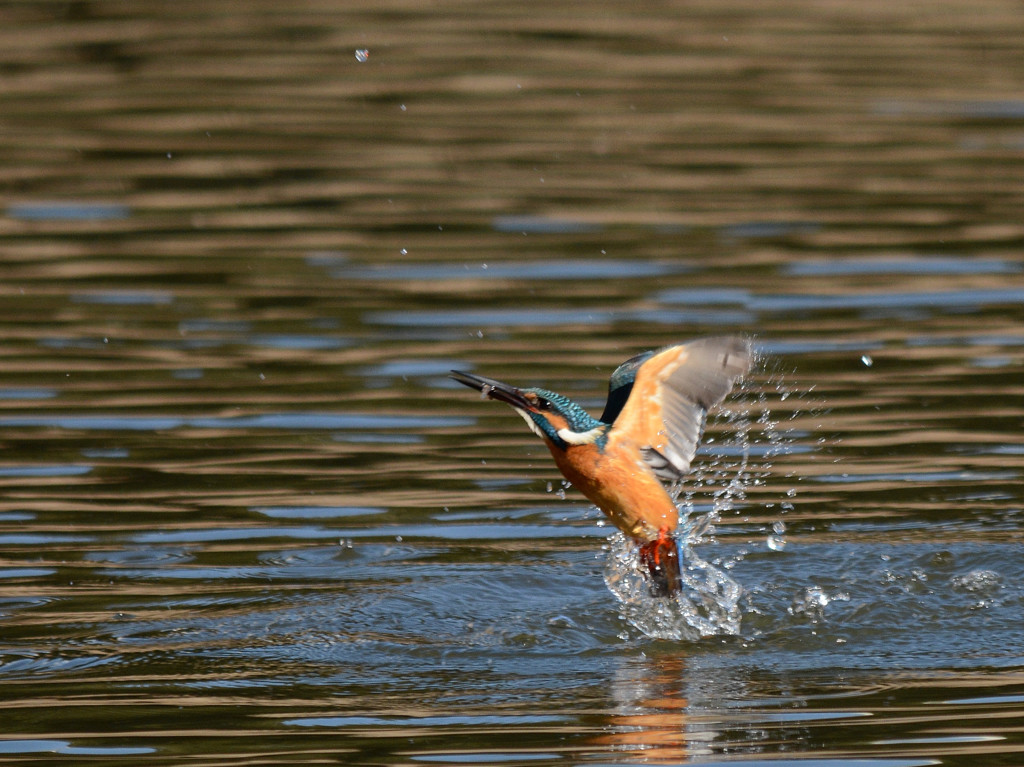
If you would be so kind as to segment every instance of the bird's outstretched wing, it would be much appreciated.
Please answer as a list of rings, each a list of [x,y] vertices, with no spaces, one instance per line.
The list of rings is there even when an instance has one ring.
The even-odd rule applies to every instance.
[[[618,441],[631,442],[638,446],[643,459],[661,480],[671,483],[680,479],[688,472],[704,430],[707,412],[725,398],[736,382],[749,370],[752,353],[749,341],[736,337],[714,337],[663,349],[646,357],[642,355],[624,363],[623,367],[639,360],[628,398],[615,419],[608,438],[610,449]]]

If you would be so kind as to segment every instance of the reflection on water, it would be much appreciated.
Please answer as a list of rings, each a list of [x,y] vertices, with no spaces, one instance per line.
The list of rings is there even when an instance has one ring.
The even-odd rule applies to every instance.
[[[620,753],[623,758],[655,764],[676,764],[712,753],[705,745],[718,735],[713,731],[702,731],[700,715],[692,716],[686,690],[686,658],[675,655],[655,659],[646,658],[630,659],[612,677],[611,695],[614,705],[606,731],[594,738],[592,745],[597,751],[610,750]]]
[[[1014,3],[947,4],[936,14],[890,3],[722,2],[635,8],[599,2],[582,15],[557,5],[156,2],[14,4],[4,10],[0,150],[6,196],[0,208],[0,675],[5,689],[0,761],[65,764],[74,758],[122,764],[707,763],[886,765],[1013,763],[1024,713],[1021,544],[1023,227],[1022,18]],[[754,334],[766,362],[716,422],[681,499],[693,525],[693,551],[726,607],[701,640],[650,640],[602,581],[618,545],[596,510],[559,482],[543,446],[502,413],[469,407],[446,372],[455,367],[555,389],[598,411],[611,369],[633,353],[714,333]]]

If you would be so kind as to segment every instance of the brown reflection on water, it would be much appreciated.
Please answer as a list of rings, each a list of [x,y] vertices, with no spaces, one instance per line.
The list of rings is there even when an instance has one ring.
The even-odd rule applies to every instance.
[[[693,737],[688,699],[685,691],[687,659],[681,655],[639,660],[625,668],[615,679],[611,694],[620,709],[610,715],[604,733],[591,739],[590,745],[600,752],[613,751],[618,759],[656,764],[678,764],[709,753],[705,738]]]
[[[610,2],[593,6],[588,17],[540,2],[510,8],[407,4],[383,8],[327,2],[291,6],[285,15],[272,3],[183,3],[171,13],[161,3],[134,2],[130,13],[103,2],[11,8],[0,39],[9,60],[1,100],[8,128],[4,150],[10,189],[19,199],[76,198],[124,201],[133,212],[122,220],[73,224],[75,231],[101,238],[108,253],[126,255],[144,250],[170,255],[353,247],[424,253],[445,226],[444,249],[468,256],[475,249],[470,228],[486,227],[494,216],[526,211],[611,227],[666,225],[713,226],[747,220],[808,221],[821,226],[800,237],[820,249],[962,242],[1001,244],[1020,240],[1019,135],[1012,108],[1019,103],[1021,17],[1014,3],[990,0],[982,8],[947,2],[939,15],[874,1],[821,6],[806,2],[763,4],[744,0],[661,8],[647,19]],[[66,243],[67,224],[5,219],[3,226],[19,256],[82,252],[83,243]],[[353,52],[366,48],[371,56],[361,64]]]

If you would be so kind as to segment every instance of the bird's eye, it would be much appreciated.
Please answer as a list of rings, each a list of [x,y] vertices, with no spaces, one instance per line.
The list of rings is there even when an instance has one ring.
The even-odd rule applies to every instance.
[[[538,409],[546,411],[551,409],[551,405],[550,401],[540,396],[537,400],[537,405]]]

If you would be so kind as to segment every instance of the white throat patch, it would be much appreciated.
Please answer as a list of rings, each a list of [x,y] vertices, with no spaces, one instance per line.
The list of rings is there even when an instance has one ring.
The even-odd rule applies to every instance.
[[[591,444],[601,437],[605,430],[605,425],[599,425],[583,433],[572,431],[566,428],[559,429],[556,434],[565,442],[571,445],[582,445]]]

